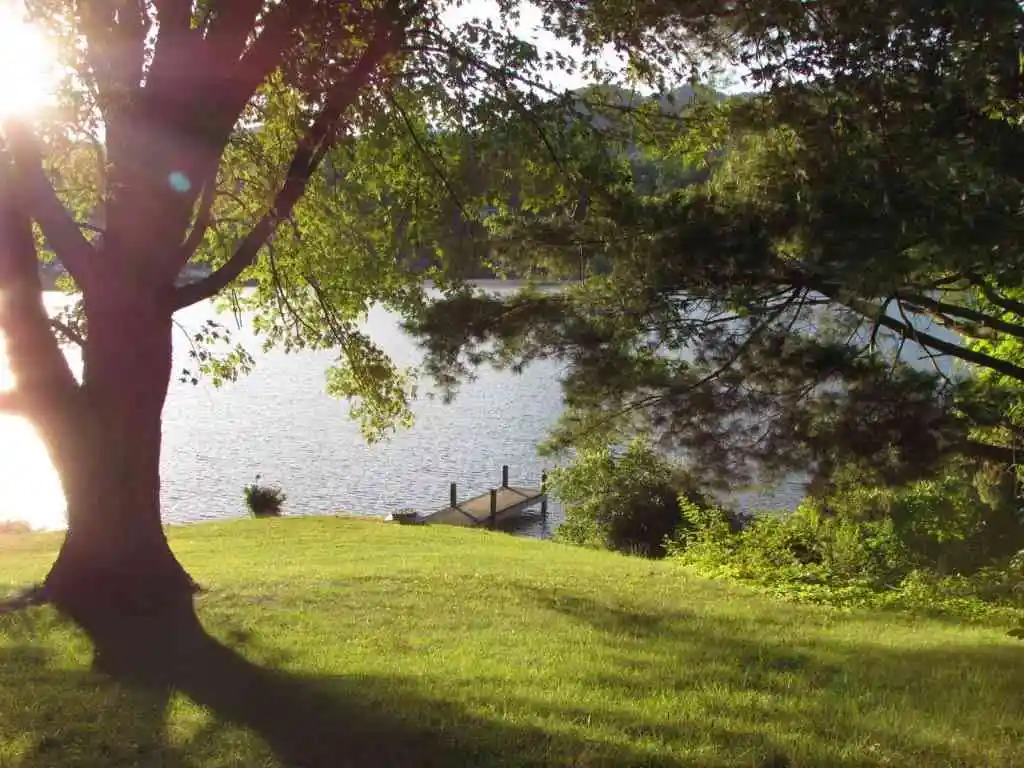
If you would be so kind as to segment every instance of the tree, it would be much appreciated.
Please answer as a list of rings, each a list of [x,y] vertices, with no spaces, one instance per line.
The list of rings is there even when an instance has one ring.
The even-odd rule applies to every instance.
[[[1017,3],[921,2],[902,0],[801,4],[764,0],[727,4],[696,0],[642,5],[614,0],[584,6],[551,0],[542,4],[554,25],[594,45],[611,42],[628,52],[638,70],[665,78],[679,64],[702,64],[701,54],[748,67],[759,92],[717,104],[704,104],[650,132],[652,150],[708,167],[707,182],[645,193],[620,186],[618,201],[583,226],[552,216],[542,227],[513,217],[504,222],[506,235],[567,249],[584,240],[613,264],[609,275],[558,296],[519,295],[502,306],[461,293],[428,311],[421,324],[435,372],[454,378],[464,371],[465,349],[484,350],[483,357],[518,366],[538,357],[555,356],[571,362],[565,391],[569,408],[554,437],[554,445],[584,445],[655,427],[669,445],[685,451],[707,479],[726,484],[741,478],[809,468],[824,485],[841,465],[855,465],[879,482],[898,483],[933,472],[952,453],[1005,469],[1015,464],[1020,435],[1021,340],[1024,336],[1020,203],[1024,201],[1019,44],[1024,14]]]
[[[409,313],[423,303],[422,274],[406,262],[419,250],[438,254],[430,274],[441,281],[472,259],[451,236],[452,204],[470,219],[483,194],[504,194],[503,189],[469,190],[447,172],[470,143],[464,138],[529,112],[540,100],[532,85],[544,67],[566,62],[540,54],[492,19],[445,26],[442,3],[398,0],[347,4],[317,0],[153,0],[41,0],[25,3],[30,20],[56,39],[66,72],[53,110],[34,121],[19,116],[4,120],[0,134],[0,322],[17,388],[0,396],[0,409],[25,416],[36,426],[61,477],[68,506],[68,530],[42,595],[96,636],[113,619],[191,609],[194,584],[169,548],[159,517],[161,414],[172,371],[172,315],[176,310],[219,295],[256,312],[256,328],[274,345],[341,349],[331,389],[361,398],[358,407],[370,432],[380,432],[406,413],[407,381],[355,325],[370,303],[378,300]],[[82,297],[79,312],[51,319],[43,303],[38,258],[56,256]],[[228,376],[247,360],[238,350],[225,361],[200,355],[207,370]],[[80,343],[85,367],[79,382],[60,349],[62,342]],[[537,164],[539,140],[521,143],[522,162]],[[209,275],[182,281],[184,268],[208,264]],[[234,290],[243,278],[257,282],[249,295]]]
[[[553,494],[565,505],[565,519],[556,532],[560,540],[579,545],[597,547],[652,558],[665,557],[667,540],[680,536],[690,526],[684,515],[684,507],[706,512],[714,503],[692,485],[689,476],[650,447],[642,437],[638,437],[617,453],[608,449],[582,451],[570,465],[553,470],[549,480]]]

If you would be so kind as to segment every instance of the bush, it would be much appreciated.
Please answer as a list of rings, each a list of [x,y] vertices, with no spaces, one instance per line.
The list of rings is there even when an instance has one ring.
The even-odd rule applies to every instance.
[[[32,532],[32,528],[28,523],[20,521],[0,521],[0,535],[24,534]]]
[[[255,483],[245,486],[244,493],[245,503],[251,515],[258,518],[263,517],[275,517],[282,515],[282,507],[287,495],[278,487],[259,484],[261,476],[257,474]]]
[[[654,558],[665,556],[667,541],[680,537],[680,528],[689,525],[682,513],[681,501],[699,510],[710,506],[708,499],[685,473],[655,452],[641,437],[632,442],[618,455],[610,448],[582,450],[570,466],[552,471],[550,478],[551,493],[565,505],[565,520],[555,536],[565,542]]]
[[[921,567],[943,574],[973,573],[999,560],[1005,560],[1024,547],[1024,520],[1021,516],[1020,502],[1013,492],[996,493],[992,487],[1002,481],[962,463],[951,463],[941,475],[897,488],[871,487],[858,483],[856,476],[842,478],[831,494],[813,503],[822,516],[858,523],[891,522],[892,531],[913,559],[913,567]]]
[[[1016,517],[1015,499],[1002,498],[1000,508],[982,499],[970,475],[952,470],[945,476],[895,489],[858,486],[850,482],[824,499],[807,499],[792,514],[764,514],[745,526],[730,525],[723,512],[682,510],[690,525],[682,538],[670,546],[670,555],[704,575],[736,579],[759,586],[772,594],[834,605],[894,607],[969,617],[1007,616],[1024,607],[1024,556],[1021,524],[1013,522]]]

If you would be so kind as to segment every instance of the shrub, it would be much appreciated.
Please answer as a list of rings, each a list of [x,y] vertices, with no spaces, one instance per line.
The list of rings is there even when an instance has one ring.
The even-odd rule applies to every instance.
[[[992,486],[1013,477],[1005,472],[993,480],[988,471],[980,472],[964,462],[951,462],[941,474],[897,488],[873,487],[859,483],[856,476],[843,476],[830,494],[813,503],[822,516],[857,522],[891,521],[894,533],[915,562],[913,567],[923,567],[943,574],[972,573],[998,560],[1005,560],[1024,547],[1024,523],[1019,500],[1013,492],[996,493]]]
[[[255,482],[245,487],[244,492],[245,504],[253,517],[275,517],[281,515],[283,504],[287,498],[285,493],[277,486],[262,485],[259,483],[261,476],[257,474]]]
[[[21,521],[0,521],[0,535],[26,534],[32,532],[32,528],[28,523]]]
[[[666,552],[666,541],[680,536],[680,528],[688,525],[681,508],[681,499],[699,509],[709,506],[708,500],[686,473],[658,454],[641,438],[637,438],[618,454],[611,448],[582,450],[570,466],[552,471],[550,478],[552,494],[565,505],[566,516],[556,535],[560,540],[579,545],[595,547],[648,557],[663,557]]]
[[[1002,498],[999,507],[982,499],[970,475],[953,469],[946,475],[893,489],[861,486],[851,483],[836,488],[826,498],[805,500],[792,514],[764,514],[745,526],[730,525],[724,512],[682,510],[691,525],[679,542],[670,546],[670,555],[704,575],[735,579],[754,584],[775,595],[842,606],[882,606],[973,618],[998,616],[1002,621],[1024,608],[1024,553],[1021,549],[1022,526],[1016,520],[1016,499]]]

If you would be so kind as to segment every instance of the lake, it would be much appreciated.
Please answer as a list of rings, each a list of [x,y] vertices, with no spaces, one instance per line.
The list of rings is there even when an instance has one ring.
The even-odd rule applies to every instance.
[[[426,381],[421,382],[414,426],[374,445],[368,445],[349,416],[347,404],[325,394],[325,372],[334,357],[330,352],[261,353],[256,339],[226,316],[217,319],[231,327],[235,340],[244,343],[257,361],[253,373],[219,389],[202,380],[198,386],[172,381],[165,410],[162,496],[165,522],[173,524],[230,518],[245,514],[241,489],[259,474],[264,482],[279,484],[287,495],[285,514],[305,515],[338,512],[381,516],[406,506],[424,512],[447,504],[449,482],[459,482],[460,496],[481,493],[500,483],[502,464],[509,464],[512,484],[537,485],[546,464],[536,453],[536,444],[562,412],[558,364],[538,362],[521,374],[482,369],[477,380],[464,385],[454,403],[445,405]],[[23,520],[40,528],[62,528],[64,504],[57,478],[32,428],[20,419],[0,416],[0,520]],[[396,317],[379,308],[370,313],[365,328],[399,365],[416,365],[421,357],[414,341],[401,330]],[[804,494],[801,479],[794,476],[769,494],[739,494],[740,505],[794,506]],[[216,313],[208,302],[180,311],[175,317],[184,327],[195,328]],[[188,366],[189,342],[182,332],[175,333],[175,370]],[[0,389],[10,386],[10,374],[0,356]],[[550,526],[556,526],[562,511],[552,504]],[[46,299],[56,305],[63,298],[53,293]],[[524,532],[535,535],[541,532],[535,525]],[[488,285],[499,292],[513,289]]]

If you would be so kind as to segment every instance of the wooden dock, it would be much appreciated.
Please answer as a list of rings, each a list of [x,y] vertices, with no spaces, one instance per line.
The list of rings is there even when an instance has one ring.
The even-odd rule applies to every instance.
[[[542,518],[547,515],[546,474],[542,476],[541,488],[516,486],[509,485],[509,469],[507,465],[502,467],[502,485],[487,492],[463,501],[458,501],[456,483],[451,483],[449,504],[431,513],[400,517],[391,515],[386,519],[409,523],[430,524],[442,524],[472,527],[488,526],[495,527],[512,522],[525,516],[528,510],[539,506]]]

